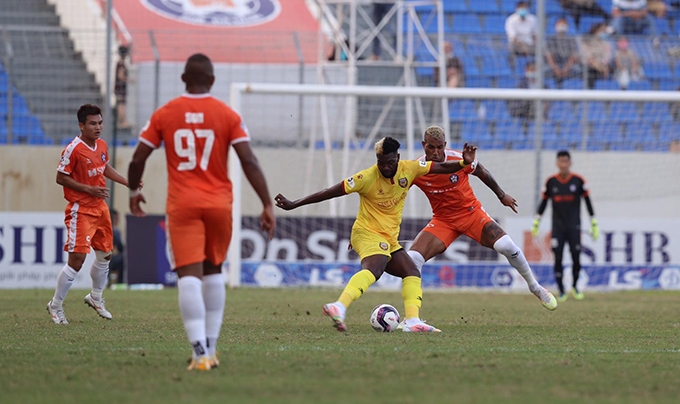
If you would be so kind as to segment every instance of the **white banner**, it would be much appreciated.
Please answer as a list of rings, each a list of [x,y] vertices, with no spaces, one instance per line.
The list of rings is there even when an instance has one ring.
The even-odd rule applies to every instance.
[[[64,213],[4,212],[0,212],[0,288],[54,288],[56,283],[56,277],[67,261],[68,254],[63,249],[67,236],[64,220]],[[90,253],[73,283],[73,288],[91,288],[91,281],[89,271],[94,258],[94,253]]]
[[[582,233],[581,241],[582,245],[581,263],[585,265],[655,265],[659,266],[680,264],[680,219],[674,218],[661,219],[657,218],[604,218],[598,218],[600,233],[598,240],[593,240],[589,234],[590,224],[589,220],[584,219],[581,227]],[[524,251],[528,261],[536,263],[553,263],[553,255],[550,242],[551,215],[544,215],[541,222],[539,237],[533,238],[530,232],[533,218],[529,217],[508,218],[503,221],[503,228]],[[568,246],[565,246],[564,257],[565,265],[571,263]]]

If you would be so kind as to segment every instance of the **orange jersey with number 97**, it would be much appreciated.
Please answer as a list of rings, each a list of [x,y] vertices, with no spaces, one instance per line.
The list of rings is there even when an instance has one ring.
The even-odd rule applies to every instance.
[[[249,141],[248,131],[239,114],[224,103],[208,94],[195,95],[185,94],[172,100],[155,112],[140,134],[140,141],[155,149],[164,143],[165,147],[169,183],[168,187],[167,210],[179,207],[207,207],[231,205],[233,199],[231,182],[228,177],[227,160],[230,145],[244,141]]]

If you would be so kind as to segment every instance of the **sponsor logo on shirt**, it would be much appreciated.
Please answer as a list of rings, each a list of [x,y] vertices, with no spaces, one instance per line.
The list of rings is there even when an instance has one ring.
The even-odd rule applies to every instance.
[[[268,22],[276,18],[281,12],[280,0],[260,0],[256,1],[248,0],[142,0],[143,4],[152,11],[165,17],[191,24],[213,26],[227,26],[238,27],[258,25]]]
[[[427,165],[427,161],[419,161],[419,165],[422,167],[426,167]]]
[[[101,166],[96,168],[88,170],[88,177],[93,177],[99,175],[103,175],[104,172],[106,168],[106,166]]]
[[[349,177],[347,180],[347,184],[350,189],[353,189],[355,186],[355,182],[354,177]]]

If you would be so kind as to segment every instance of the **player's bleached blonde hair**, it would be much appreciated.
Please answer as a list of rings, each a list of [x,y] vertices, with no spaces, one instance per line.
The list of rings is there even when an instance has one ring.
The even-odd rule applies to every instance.
[[[423,141],[428,136],[435,140],[439,140],[444,141],[445,139],[445,134],[444,129],[438,126],[429,126],[425,131],[423,137]]]
[[[393,138],[388,136],[381,139],[375,143],[374,147],[376,155],[390,154],[391,153],[397,152],[400,147],[400,143]]]

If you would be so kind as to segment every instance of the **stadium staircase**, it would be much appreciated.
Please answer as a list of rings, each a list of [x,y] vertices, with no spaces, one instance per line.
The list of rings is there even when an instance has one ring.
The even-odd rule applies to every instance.
[[[62,143],[71,139],[78,131],[75,113],[80,105],[88,102],[102,105],[102,97],[93,75],[89,73],[80,53],[76,51],[66,29],[62,28],[53,6],[47,4],[46,0],[3,0],[3,11],[0,15],[0,33],[4,33],[4,40],[0,40],[0,56],[3,66],[0,70],[0,114],[3,118],[0,127],[0,143],[7,143],[7,85],[8,76],[6,71],[7,51],[4,42],[9,39],[13,53],[10,69],[14,88],[13,93],[12,144],[43,144]]]

